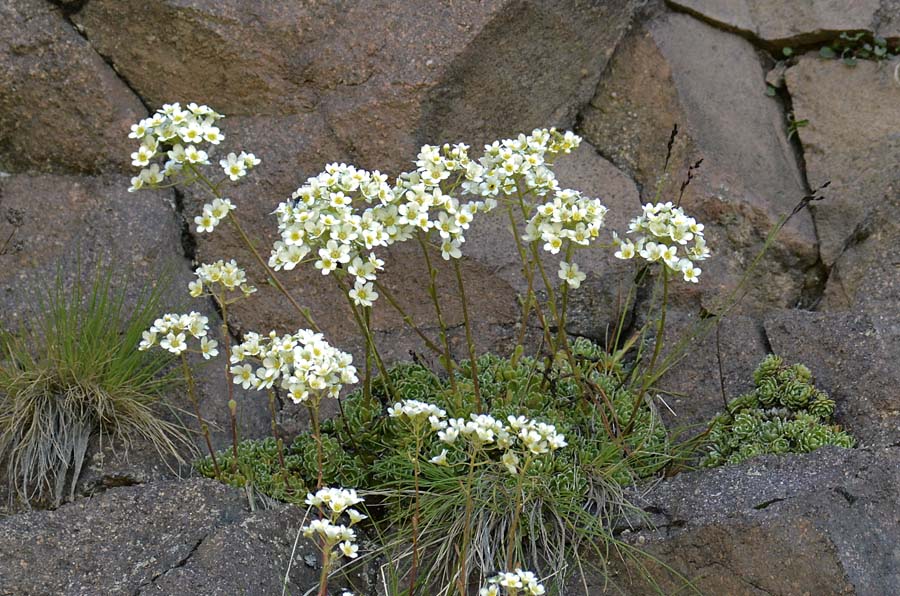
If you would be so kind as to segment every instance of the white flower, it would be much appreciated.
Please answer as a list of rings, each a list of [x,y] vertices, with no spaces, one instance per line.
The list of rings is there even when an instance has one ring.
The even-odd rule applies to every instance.
[[[202,215],[196,216],[194,220],[197,226],[196,231],[199,233],[212,232],[219,223],[219,219],[215,217],[209,211],[204,211]]]
[[[693,262],[688,259],[682,259],[679,263],[679,268],[683,275],[685,281],[693,283],[698,283],[701,269],[695,266]]]
[[[373,303],[379,296],[371,282],[361,282],[357,280],[354,285],[354,288],[349,291],[349,295],[353,300],[355,304],[365,307],[371,307]]]
[[[236,154],[232,152],[227,155],[225,159],[220,160],[219,164],[223,169],[226,175],[233,181],[235,181],[246,175],[246,165],[244,160],[239,158]]]
[[[357,557],[359,548],[358,546],[350,542],[345,541],[341,543],[339,547],[344,556],[352,559]]]
[[[174,354],[179,355],[187,349],[186,339],[184,333],[177,333],[170,332],[160,341],[160,347]]]
[[[202,280],[197,280],[189,282],[188,287],[190,296],[196,298],[202,296],[204,291]]]
[[[204,336],[201,340],[201,353],[204,359],[209,359],[218,355],[218,351],[217,348],[218,344],[215,340],[211,340]]]
[[[447,449],[442,449],[441,453],[429,459],[430,462],[437,465],[445,466],[449,465],[447,458],[448,453]]]
[[[144,331],[142,334],[142,340],[137,348],[141,351],[146,351],[155,344],[156,340],[156,332],[152,331]]]
[[[566,282],[571,287],[575,289],[579,288],[582,281],[586,280],[586,274],[580,271],[577,263],[568,263],[564,261],[560,263],[560,267],[558,273],[559,278]]]
[[[230,371],[233,377],[234,384],[241,385],[243,389],[249,389],[257,384],[253,369],[250,365],[244,364],[246,365],[236,365],[231,367]]]
[[[501,462],[511,475],[515,475],[518,474],[518,469],[519,459],[517,455],[510,451],[504,453],[501,459]]]
[[[635,246],[633,242],[629,240],[621,241],[617,251],[613,254],[616,258],[626,260],[634,258],[635,254]]]

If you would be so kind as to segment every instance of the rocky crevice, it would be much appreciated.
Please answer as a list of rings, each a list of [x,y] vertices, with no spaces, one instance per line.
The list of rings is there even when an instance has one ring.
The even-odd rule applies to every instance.
[[[74,22],[71,17],[78,13],[87,4],[87,0],[73,3],[68,3],[51,0],[47,1],[58,10],[65,21],[85,42],[88,47],[104,62],[115,75],[118,80],[124,85],[145,108],[148,114],[153,112],[148,103],[127,78],[123,76],[113,61],[107,56],[98,51],[91,42],[86,32],[82,26]],[[71,8],[77,6],[77,9]]]
[[[193,545],[188,552],[173,564],[161,571],[156,573],[148,580],[139,585],[133,593],[133,596],[140,596],[145,593],[146,589],[154,587],[157,581],[173,571],[183,567],[187,564],[210,534],[203,534]]]

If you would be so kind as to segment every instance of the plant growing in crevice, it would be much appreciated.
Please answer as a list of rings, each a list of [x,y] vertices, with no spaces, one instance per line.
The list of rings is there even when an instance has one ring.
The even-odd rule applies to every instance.
[[[835,403],[822,391],[815,387],[810,369],[801,364],[786,366],[780,356],[768,355],[754,373],[755,390],[730,402],[726,412],[716,417],[710,425],[710,445],[701,465],[711,467],[729,463],[738,463],[754,456],[766,454],[806,453],[827,445],[851,448],[855,439],[833,422]]]
[[[134,303],[125,296],[129,280],[116,276],[110,266],[98,266],[92,278],[85,284],[79,268],[71,285],[66,284],[61,265],[52,286],[47,289],[17,333],[4,332],[0,339],[0,458],[6,465],[11,490],[25,502],[58,506],[66,495],[72,499],[91,437],[98,434],[100,439],[127,448],[137,438],[148,442],[162,455],[181,461],[181,452],[190,444],[179,426],[160,417],[157,411],[163,391],[172,386],[177,378],[168,370],[172,358],[165,354],[147,355],[136,350],[142,334],[157,313],[166,284],[165,279],[152,288],[145,288]]]
[[[230,453],[211,454],[199,467],[218,478],[297,502],[304,486],[319,492],[327,486],[355,484],[376,511],[370,525],[380,537],[395,592],[414,593],[425,589],[464,594],[495,571],[510,579],[526,565],[540,573],[555,567],[558,588],[580,564],[577,546],[593,548],[600,566],[612,550],[630,558],[635,552],[611,536],[609,520],[631,509],[622,492],[623,485],[658,472],[682,454],[668,442],[652,398],[658,381],[737,299],[766,248],[790,216],[779,220],[741,282],[685,340],[663,349],[671,284],[700,282],[700,263],[710,256],[701,224],[687,213],[677,197],[664,202],[661,188],[631,221],[627,234],[600,242],[608,210],[601,200],[560,186],[553,171],[554,161],[575,149],[582,139],[571,133],[542,128],[488,145],[474,158],[465,144],[423,145],[413,168],[390,181],[386,175],[345,164],[329,164],[274,209],[280,237],[266,259],[245,231],[223,190],[260,162],[252,153],[229,154],[212,169],[209,155],[224,138],[217,124],[222,116],[206,106],[169,104],[131,129],[141,145],[131,158],[140,171],[130,190],[197,184],[213,197],[194,220],[199,233],[213,233],[225,221],[309,328],[292,331],[248,331],[236,346],[225,346],[225,373],[230,383],[266,392],[273,415],[273,441],[240,444],[235,425]],[[508,218],[527,288],[522,298],[516,346],[509,357],[477,354],[467,288],[460,264],[472,221],[496,209]],[[599,247],[635,264],[637,283],[653,284],[648,320],[626,338],[622,319],[610,352],[566,334],[569,299],[587,277],[576,262],[581,251]],[[341,293],[364,348],[359,380],[352,356],[329,344],[309,311],[294,299],[280,278],[301,267],[328,278]],[[387,247],[411,241],[422,251],[423,275],[437,324],[435,333],[420,328],[381,279]],[[440,371],[412,363],[388,368],[372,329],[372,310],[386,302],[437,357]],[[450,348],[444,297],[438,290],[436,259],[448,261],[463,319],[466,360],[459,360]],[[309,408],[312,431],[301,436],[299,449],[286,448],[274,419],[276,394]],[[156,345],[182,355],[187,334],[165,327],[165,321],[146,338],[146,348]],[[336,543],[324,540],[319,593],[325,592]],[[321,422],[319,405],[326,399],[338,399],[341,417]],[[337,523],[312,491],[306,501],[318,509],[319,522]],[[540,346],[525,342],[528,326],[539,329]],[[191,294],[201,295],[211,286],[203,279],[191,285]],[[232,299],[213,293],[224,314]],[[548,268],[546,254],[559,255],[559,268]],[[625,313],[638,293],[633,286],[621,310]],[[341,400],[342,389],[361,380],[360,387]],[[198,267],[201,279],[216,264]],[[203,340],[205,327],[188,333]],[[336,461],[351,462],[349,475]],[[232,417],[237,404],[228,396]],[[235,277],[244,272],[233,262]]]
[[[859,60],[890,60],[900,55],[900,42],[892,47],[884,37],[864,32],[849,33],[844,31],[835,39],[820,48],[819,54],[822,58],[831,59],[838,59],[848,66],[856,66]]]

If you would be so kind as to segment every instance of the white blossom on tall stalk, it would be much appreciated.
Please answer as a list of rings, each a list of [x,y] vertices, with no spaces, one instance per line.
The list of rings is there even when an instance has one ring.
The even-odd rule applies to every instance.
[[[245,334],[243,341],[232,349],[231,361],[235,384],[259,390],[271,388],[277,383],[294,403],[303,403],[309,400],[317,403],[324,397],[337,398],[344,385],[357,383],[357,370],[352,364],[352,356],[331,346],[321,333],[316,333],[309,330],[300,330],[296,333],[280,336],[274,330],[266,337],[253,332]],[[250,362],[258,364],[254,369]]]
[[[137,140],[140,144],[132,155],[132,165],[141,169],[138,175],[131,179],[130,192],[161,186],[169,177],[175,183],[192,181],[195,176],[185,173],[186,165],[194,166],[210,165],[209,153],[224,140],[225,136],[215,124],[224,116],[207,106],[190,103],[184,109],[178,102],[164,105],[151,116],[132,125],[129,137]],[[225,176],[235,181],[246,175],[249,170],[259,164],[260,160],[251,153],[242,152],[238,155],[231,153],[219,162]],[[204,206],[203,213],[195,219],[198,232],[211,232],[223,217],[213,215],[221,209],[213,209],[210,204]]]
[[[322,570],[320,580],[320,593],[324,593],[327,576],[333,561],[341,556],[353,559],[358,557],[359,548],[356,542],[356,534],[352,526],[368,517],[352,507],[363,502],[363,498],[358,496],[354,489],[334,488],[321,488],[314,494],[308,493],[305,503],[318,509],[320,517],[311,521],[300,529],[306,538],[318,538],[318,545],[322,553]],[[338,523],[341,517],[346,514],[350,524]]]
[[[188,284],[189,293],[193,297],[200,297],[206,294],[216,295],[220,299],[224,298],[227,292],[240,291],[245,297],[257,292],[255,287],[247,283],[247,277],[245,271],[237,265],[234,259],[227,262],[220,260],[214,263],[200,265],[195,272],[197,279]]]
[[[424,145],[417,156],[415,170],[400,175],[391,186],[386,175],[377,171],[370,172],[342,163],[329,164],[321,174],[310,178],[276,209],[281,239],[275,243],[269,261],[271,268],[290,270],[302,263],[312,262],[323,275],[332,275],[337,269],[345,270],[356,279],[350,296],[357,305],[370,306],[378,296],[368,284],[374,282],[384,263],[377,255],[378,250],[424,233],[436,236],[443,259],[461,259],[465,235],[475,217],[496,207],[498,197],[515,196],[521,183],[523,190],[542,196],[559,187],[547,158],[570,151],[581,141],[575,134],[537,128],[532,133],[486,146],[484,155],[476,161],[470,158],[467,144]],[[596,217],[596,207],[590,215]]]
[[[156,345],[176,355],[180,355],[189,350],[188,342],[191,338],[200,340],[200,352],[206,360],[218,354],[217,343],[213,340],[208,339],[208,318],[197,312],[193,311],[187,314],[168,313],[155,320],[152,326],[147,331],[143,332],[142,340],[137,348],[141,351],[145,351]]]
[[[617,249],[614,255],[620,259],[631,259],[639,256],[649,263],[660,263],[671,271],[682,274],[685,281],[698,283],[701,269],[696,266],[696,262],[706,260],[710,255],[703,233],[704,226],[685,214],[682,208],[675,206],[670,202],[643,205],[643,214],[636,217],[629,223],[629,234],[635,235],[634,239],[622,239],[614,234],[613,241]]]

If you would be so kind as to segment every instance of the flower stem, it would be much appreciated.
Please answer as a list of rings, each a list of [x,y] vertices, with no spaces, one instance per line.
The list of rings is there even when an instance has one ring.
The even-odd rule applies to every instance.
[[[413,596],[415,592],[418,563],[418,544],[420,512],[420,488],[419,484],[420,470],[419,458],[422,446],[422,435],[420,426],[417,422],[415,430],[416,438],[416,451],[413,459],[414,473],[414,511],[412,519],[412,559],[409,584],[409,596]]]
[[[669,271],[667,266],[663,264],[662,271],[662,276],[663,290],[660,311],[660,317],[658,325],[654,348],[649,365],[644,374],[644,378],[635,397],[632,407],[632,411],[623,433],[627,435],[631,430],[636,421],[639,407],[646,392],[655,378],[653,375],[658,358],[661,352],[664,341],[664,337],[667,309],[669,282]]]
[[[318,596],[327,596],[327,585],[330,562],[330,548],[324,538],[322,540],[322,568],[320,574]]]
[[[515,563],[513,559],[515,550],[514,548],[519,519],[524,503],[523,486],[526,473],[532,459],[530,454],[525,460],[517,480],[516,491],[516,499],[513,517],[507,534],[506,571],[513,571]]]
[[[301,306],[291,295],[262,257],[234,214],[229,210],[228,218],[243,242],[251,252],[275,287],[283,294],[295,309],[304,318],[314,331],[321,331],[314,321],[308,308]],[[219,189],[192,164],[187,164],[188,168],[192,170],[196,176],[209,190],[215,198],[223,198]]]
[[[389,303],[401,316],[404,322],[412,330],[420,337],[428,348],[438,355],[444,357],[444,350],[432,340],[416,325],[411,316],[403,308],[389,290],[389,289],[376,280],[374,284],[379,293],[385,296]]]
[[[383,380],[390,399],[393,399],[396,395],[387,368],[382,359],[379,353],[372,334],[371,329],[367,322],[369,318],[368,314],[361,315],[357,306],[350,297],[348,293],[348,286],[337,276],[333,276],[341,292],[347,301],[353,315],[354,320],[362,333],[370,349]],[[362,307],[365,312],[369,307]]]
[[[278,449],[279,464],[282,472],[286,478],[287,472],[284,458],[283,447],[283,441],[277,429],[276,411],[275,402],[275,393],[270,387],[268,390],[268,399],[271,418],[271,424],[273,437],[275,438]]]
[[[192,404],[208,449],[217,479],[221,479],[222,475],[221,469],[211,442],[208,426],[201,414],[193,376],[188,365],[186,356],[182,352],[181,359],[183,372],[187,383],[189,398]]]
[[[422,250],[424,258],[429,274],[429,294],[434,307],[439,328],[439,336],[443,346],[443,355],[441,359],[448,376],[451,385],[451,389],[457,398],[458,402],[457,407],[461,410],[463,406],[462,400],[462,396],[458,388],[454,372],[456,366],[452,356],[446,326],[444,322],[436,285],[437,271],[433,266],[423,234],[420,231],[417,235],[417,239]]]
[[[307,405],[310,416],[311,424],[313,431],[313,435],[316,442],[317,456],[317,483],[316,488],[320,489],[324,486],[323,479],[323,467],[324,463],[322,441],[318,416],[318,398],[314,398],[314,400]]]
[[[467,347],[469,352],[471,376],[472,378],[476,413],[482,413],[482,402],[478,374],[478,370],[475,346],[472,334],[464,283],[458,258],[453,260],[454,268],[462,309]]]
[[[221,332],[223,339],[225,351],[225,374],[228,396],[228,405],[229,409],[232,438],[232,452],[233,457],[232,472],[236,472],[238,464],[238,433],[236,417],[236,412],[237,404],[234,398],[234,390],[230,368],[231,355],[230,342],[230,332],[228,327],[227,308],[226,304],[224,300],[219,300],[218,296],[213,294],[214,298],[220,305],[222,320]]]
[[[474,502],[472,493],[474,481],[474,474],[476,457],[478,452],[478,447],[472,444],[467,480],[467,485],[465,489],[466,495],[466,502],[464,520],[463,540],[460,551],[460,570],[458,578],[458,588],[460,596],[466,596],[467,592],[468,577],[467,566],[468,549],[471,538],[471,517],[474,506]]]

